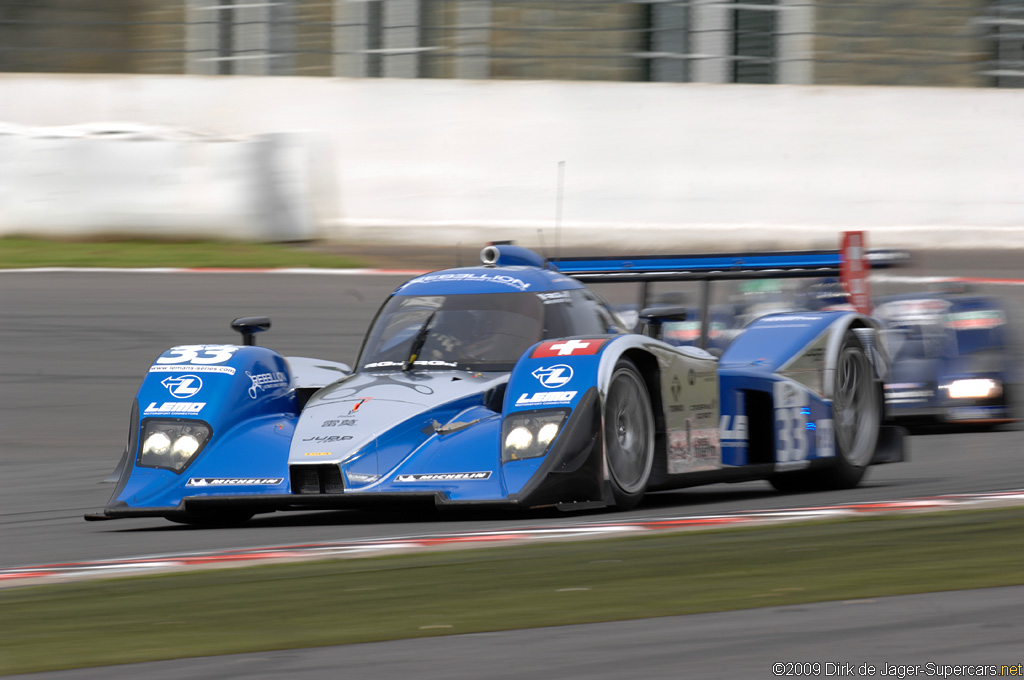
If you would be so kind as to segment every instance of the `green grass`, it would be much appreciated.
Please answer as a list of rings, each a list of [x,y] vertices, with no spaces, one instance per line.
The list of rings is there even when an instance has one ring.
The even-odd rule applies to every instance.
[[[543,544],[516,547],[255,567],[0,590],[0,673],[18,673],[173,658],[674,615],[923,592],[1024,584],[1024,508],[741,529],[678,533],[626,539]]]
[[[0,269],[46,267],[129,267],[134,268],[161,267],[228,268],[348,268],[366,266],[356,259],[315,251],[306,246],[258,243],[105,239],[84,241],[50,240],[10,237],[0,239]]]

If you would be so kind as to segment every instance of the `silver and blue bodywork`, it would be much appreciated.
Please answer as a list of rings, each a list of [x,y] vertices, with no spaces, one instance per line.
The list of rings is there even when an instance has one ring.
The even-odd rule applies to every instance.
[[[757,320],[719,356],[699,346],[677,346],[659,339],[662,316],[645,314],[639,328],[628,328],[582,281],[708,279],[763,275],[820,276],[838,267],[838,252],[605,260],[564,259],[553,265],[527,249],[492,245],[482,255],[483,265],[424,274],[401,285],[381,308],[354,368],[333,362],[282,356],[269,348],[246,345],[196,345],[171,348],[156,359],[140,386],[116,488],[105,510],[89,519],[156,516],[182,521],[243,519],[257,512],[405,504],[589,507],[620,504],[647,491],[745,479],[787,480],[836,466],[838,457],[861,472],[868,464],[902,459],[902,439],[882,422],[881,387],[889,372],[889,360],[877,339],[879,321],[855,312],[813,312],[770,315]],[[870,449],[851,460],[837,448],[836,397],[840,362],[853,337],[870,362],[869,397],[877,391],[879,413],[867,414]],[[609,446],[617,431],[609,410],[609,393],[624,370],[638,375],[652,427],[649,460],[640,461],[632,487],[617,477]],[[476,347],[489,342],[504,343],[501,353]],[[494,306],[510,309],[510,315],[488,316]],[[859,416],[846,408],[847,422]]]

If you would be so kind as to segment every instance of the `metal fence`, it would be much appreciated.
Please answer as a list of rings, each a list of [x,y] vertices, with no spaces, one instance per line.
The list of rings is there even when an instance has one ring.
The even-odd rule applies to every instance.
[[[1024,87],[1024,0],[977,1],[965,0],[89,0],[0,0],[0,72],[179,73],[219,75],[289,75],[367,77],[543,79],[679,82],[841,84]]]

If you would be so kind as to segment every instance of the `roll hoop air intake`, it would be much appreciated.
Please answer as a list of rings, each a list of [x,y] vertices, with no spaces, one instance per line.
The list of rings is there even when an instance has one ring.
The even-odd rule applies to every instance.
[[[531,250],[524,247],[504,243],[500,244],[492,244],[485,247],[481,252],[480,258],[483,265],[488,266],[526,266],[542,268],[548,268],[549,264],[546,259]]]

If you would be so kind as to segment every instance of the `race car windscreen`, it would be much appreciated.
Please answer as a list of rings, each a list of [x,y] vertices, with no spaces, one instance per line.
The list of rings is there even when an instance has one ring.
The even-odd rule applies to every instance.
[[[492,293],[440,296],[392,296],[379,313],[368,335],[358,365],[364,370],[386,370],[402,368],[412,355],[416,355],[412,368],[441,370],[454,368],[485,371],[510,371],[525,350],[542,339],[544,310],[541,299],[534,293]]]

